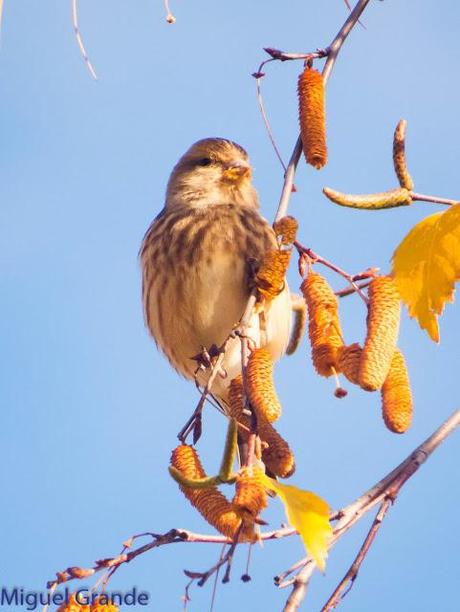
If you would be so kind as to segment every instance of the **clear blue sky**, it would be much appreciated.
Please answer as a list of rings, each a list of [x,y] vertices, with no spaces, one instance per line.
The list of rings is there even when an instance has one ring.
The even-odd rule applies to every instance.
[[[327,45],[348,14],[343,1],[173,2],[177,23],[168,27],[160,0],[80,2],[80,27],[100,80],[92,81],[78,52],[71,27],[69,0],[5,2],[0,61],[0,271],[1,277],[0,324],[1,484],[3,493],[1,531],[3,560],[1,575],[6,584],[41,590],[56,570],[116,554],[124,538],[139,531],[165,531],[174,526],[207,532],[207,527],[184,500],[166,470],[177,432],[198,400],[193,385],[177,377],[149,339],[143,325],[137,252],[144,230],[162,206],[166,180],[176,159],[197,138],[219,135],[239,141],[250,153],[265,216],[272,219],[282,185],[282,171],[271,149],[257,109],[252,73],[263,57],[263,45],[304,52]],[[290,210],[300,220],[302,241],[352,273],[374,265],[387,272],[392,251],[411,226],[439,208],[428,204],[379,213],[362,213],[333,206],[320,193],[324,184],[347,192],[368,192],[395,187],[391,161],[391,135],[399,118],[408,119],[408,160],[418,191],[458,198],[460,7],[455,1],[408,0],[395,2],[372,2],[364,17],[365,26],[354,30],[338,61],[328,89],[329,165],[320,173],[301,163]],[[332,396],[332,383],[314,375],[305,341],[296,355],[280,362],[276,380],[285,411],[279,426],[296,451],[298,469],[293,483],[320,493],[334,508],[346,504],[390,470],[458,406],[459,305],[448,306],[441,322],[441,345],[436,347],[409,317],[403,316],[400,344],[408,359],[415,402],[413,428],[402,438],[386,432],[380,417],[379,397],[352,389],[342,402]],[[452,436],[406,486],[383,527],[342,610],[357,612],[450,610],[457,597],[459,540],[456,515],[460,502],[458,482],[459,436]],[[217,560],[217,547],[180,545],[153,551],[116,573],[111,587],[126,590],[135,585],[152,593],[151,611],[179,611],[185,579],[181,568],[203,570]],[[299,540],[291,539],[254,550],[250,584],[239,582],[246,558],[243,548],[237,555],[231,584],[219,586],[216,610],[280,610],[288,594],[275,589],[271,578],[303,555]],[[271,64],[264,83],[265,100],[281,150],[287,157],[297,136],[296,80],[300,64]],[[364,521],[332,552],[325,577],[315,576],[304,609],[318,610],[349,565],[369,523]],[[217,468],[224,431],[224,421],[209,408],[201,451],[209,470]],[[365,310],[356,298],[346,298],[341,306],[346,340],[359,342],[364,334]],[[211,595],[209,587],[192,591],[191,611],[207,611]],[[274,500],[265,516],[274,528],[284,519],[280,503]],[[291,285],[295,290],[299,283],[293,266]],[[343,286],[340,279],[328,276],[336,288]]]

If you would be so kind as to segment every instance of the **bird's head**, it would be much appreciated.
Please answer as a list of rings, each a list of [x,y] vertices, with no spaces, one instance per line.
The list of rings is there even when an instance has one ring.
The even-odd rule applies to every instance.
[[[232,203],[245,206],[258,206],[257,195],[251,181],[252,172],[247,153],[241,146],[229,140],[217,138],[207,138],[194,143],[180,159],[173,170],[167,187],[166,202],[166,207],[179,206],[203,207],[227,203]]]

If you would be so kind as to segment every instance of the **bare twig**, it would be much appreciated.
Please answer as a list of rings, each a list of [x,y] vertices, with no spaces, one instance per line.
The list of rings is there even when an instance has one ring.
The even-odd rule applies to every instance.
[[[356,276],[362,280],[364,272],[358,275],[351,275],[333,263],[325,259],[310,248],[303,245],[298,241],[295,241],[294,244],[302,258],[305,256],[312,262],[319,263],[329,268],[347,280],[351,285],[353,292],[357,292],[366,305],[368,302],[368,298],[362,291],[359,285],[355,283]],[[374,274],[369,271],[369,275]],[[301,264],[299,268],[303,268]]]
[[[164,0],[164,5],[166,13],[166,21],[171,24],[175,23],[176,19],[174,15],[172,13],[170,9],[169,0]]]
[[[352,286],[336,292],[335,293],[336,296],[342,298],[350,295],[354,293],[356,293],[356,288]],[[366,288],[370,284],[371,280],[368,280],[368,281],[361,283],[357,285],[359,289],[361,291]]]
[[[268,135],[270,141],[277,157],[284,171],[286,171],[286,166],[283,159],[275,140],[274,136],[266,111],[262,93],[261,88],[261,80],[265,74],[262,71],[263,67],[269,62],[274,61],[272,58],[261,63],[257,72],[252,75],[256,78],[256,86],[257,100],[260,112]]]
[[[283,611],[286,612],[293,612],[297,610],[302,602],[306,594],[308,584],[315,568],[316,567],[313,561],[309,559],[293,581],[294,587],[289,596]]]
[[[80,33],[78,19],[77,0],[71,0],[72,14],[72,24],[78,46],[83,59],[92,77],[96,80],[98,79],[97,75],[87,53]]]
[[[176,437],[183,443],[184,443],[191,432],[195,430],[196,425],[199,420],[201,423],[201,415],[206,400],[212,388],[213,383],[217,376],[221,371],[222,365],[224,360],[227,347],[232,335],[230,334],[224,342],[220,349],[217,358],[214,363],[210,365],[211,372],[202,393],[199,401],[193,413]],[[197,442],[197,436],[194,434],[194,442]]]
[[[376,536],[385,517],[394,500],[389,497],[384,500],[380,507],[368,533],[355,559],[346,574],[320,612],[327,612],[335,608],[348,593],[351,589],[358,574],[360,568]]]
[[[428,195],[411,192],[411,197],[413,201],[424,201],[426,202],[440,204],[448,206],[460,204],[460,201],[456,200],[448,199],[435,196]]]
[[[3,11],[3,0],[0,0],[0,39],[1,37],[1,29],[2,25]]]
[[[220,569],[220,567],[219,567],[216,572],[213,584],[212,594],[211,599],[210,612],[213,612],[217,594],[217,588]],[[225,551],[226,546],[225,544],[222,548],[220,557],[223,558]]]
[[[400,464],[386,476],[352,503],[338,512],[338,521],[333,530],[333,535],[329,544],[329,550],[337,543],[342,536],[372,508],[388,499],[394,501],[407,480],[411,478],[425,461],[460,424],[460,409],[458,409],[428,438],[419,446]],[[293,584],[293,589],[288,601],[290,607],[286,607],[284,611],[293,612],[297,609],[306,593],[306,587],[312,571],[309,567],[314,562],[308,557],[297,562],[297,566],[302,568],[295,578],[279,584],[279,588]],[[365,557],[365,553],[359,564],[359,566]],[[367,554],[369,546],[365,552]]]
[[[325,58],[328,54],[328,49],[319,49],[315,52],[303,53],[293,53],[285,52],[281,50],[269,47],[263,49],[266,53],[270,55],[273,60],[287,61],[292,60],[311,60],[317,58]]]

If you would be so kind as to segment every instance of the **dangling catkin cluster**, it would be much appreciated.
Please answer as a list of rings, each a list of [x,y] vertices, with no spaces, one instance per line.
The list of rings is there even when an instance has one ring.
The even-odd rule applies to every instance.
[[[291,245],[295,240],[298,227],[298,221],[293,217],[288,215],[283,217],[274,223],[273,228],[276,235],[279,239],[281,245],[286,246]]]
[[[63,604],[58,608],[56,612],[90,612],[90,605],[82,605],[77,602],[76,595],[75,593],[72,593],[69,598],[68,602]]]
[[[271,354],[267,349],[262,347],[254,349],[250,354],[245,374],[245,382],[249,400],[256,412],[257,416],[261,415],[270,423],[276,420],[280,417],[282,409],[274,387],[273,374],[273,362]]]
[[[282,250],[274,249],[266,252],[262,263],[255,277],[255,283],[260,294],[267,300],[272,300],[276,297],[283,291],[285,284],[285,276],[289,263],[291,254],[291,250]]]
[[[271,474],[283,478],[288,478],[295,472],[295,458],[287,443],[279,434],[273,426],[261,415],[257,415],[257,424],[258,434],[263,443],[267,445],[262,451],[261,458],[267,469]],[[245,442],[248,438],[251,424],[251,420],[249,416],[243,413],[243,387],[242,376],[240,375],[231,381],[229,392],[229,405],[228,407],[229,415],[237,421],[239,426],[239,435]]]
[[[261,475],[261,471],[257,468],[252,468],[252,474],[250,468],[242,468],[237,475],[235,495],[233,499],[233,505],[244,521],[248,522],[253,524],[258,515],[267,507],[267,497],[266,490],[262,482]]]
[[[382,415],[387,428],[393,432],[398,433],[403,433],[410,427],[412,419],[412,398],[408,373],[404,357],[400,350],[396,349],[394,352],[389,372],[383,385],[381,390],[382,404]]]
[[[307,162],[317,169],[322,168],[327,162],[326,130],[325,113],[325,93],[323,77],[318,71],[307,66],[304,71],[299,77],[298,83],[299,117],[301,136],[304,154]]]
[[[234,507],[215,486],[202,489],[196,489],[179,485],[185,496],[207,521],[221,533],[229,538],[233,538],[241,525],[241,518],[236,512]],[[179,445],[171,454],[171,465],[182,473],[186,478],[193,479],[204,478],[206,475],[195,449],[188,445]],[[240,533],[239,542],[254,541],[256,536],[252,530],[244,530]]]
[[[93,603],[92,603],[90,608],[90,612],[118,612],[118,608],[116,605],[109,603],[104,603],[104,600],[101,600],[101,598],[96,598]]]
[[[338,368],[352,384],[359,385],[359,373],[360,361],[362,354],[362,347],[357,343],[353,343],[353,344],[346,346],[345,345],[339,348],[337,362]]]
[[[332,375],[334,371],[338,372],[337,356],[338,350],[343,344],[338,311],[338,301],[331,288],[324,277],[317,273],[311,271],[300,287],[308,307],[309,323],[309,334],[312,350],[312,358],[313,364],[318,374],[327,377]]]
[[[388,374],[395,349],[399,330],[400,312],[400,298],[395,284],[391,276],[380,276],[371,281],[368,292],[369,299],[367,323],[367,333],[359,369],[359,383],[362,388],[368,391],[374,391],[381,388]]]

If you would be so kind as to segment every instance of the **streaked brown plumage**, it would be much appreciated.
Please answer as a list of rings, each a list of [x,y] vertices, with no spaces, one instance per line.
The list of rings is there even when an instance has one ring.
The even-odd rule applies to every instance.
[[[196,142],[180,159],[173,170],[167,188],[165,207],[153,222],[146,234],[140,252],[143,275],[143,300],[146,325],[154,339],[176,370],[188,378],[193,378],[197,363],[192,358],[204,348],[222,344],[243,313],[250,291],[250,270],[260,264],[266,251],[276,245],[274,231],[260,214],[257,194],[251,182],[251,169],[246,152],[239,145],[224,139],[211,138]],[[263,316],[256,314],[252,317],[248,333],[257,343],[268,348],[276,360],[283,354],[288,343],[291,307],[287,285],[285,290],[267,306]],[[239,340],[235,339],[229,345],[224,363],[228,376],[225,380],[218,376],[212,390],[217,397],[225,402],[229,383],[241,370]]]

